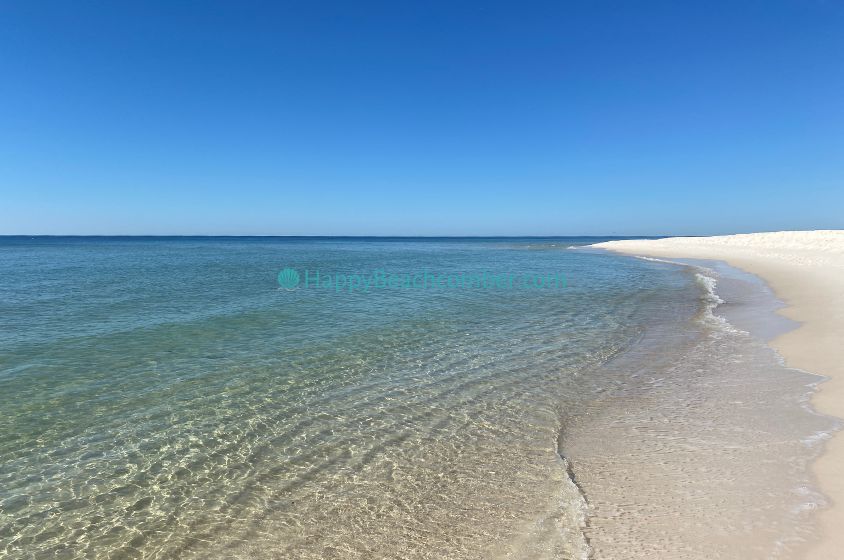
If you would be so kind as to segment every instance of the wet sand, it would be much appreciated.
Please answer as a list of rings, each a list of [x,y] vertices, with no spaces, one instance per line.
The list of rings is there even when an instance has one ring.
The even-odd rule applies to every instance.
[[[786,306],[779,313],[801,324],[798,328],[774,338],[769,344],[785,359],[788,366],[827,377],[813,397],[812,404],[817,411],[839,418],[844,417],[844,346],[840,343],[844,335],[844,230],[763,233],[700,238],[670,238],[655,240],[629,240],[600,243],[596,247],[628,254],[661,258],[679,258],[719,260],[760,277],[766,281]],[[822,454],[813,464],[812,469],[818,485],[826,497],[825,506],[815,515],[818,532],[805,549],[800,550],[799,556],[811,559],[839,559],[844,546],[844,534],[839,530],[844,524],[844,438],[839,432],[828,441]]]

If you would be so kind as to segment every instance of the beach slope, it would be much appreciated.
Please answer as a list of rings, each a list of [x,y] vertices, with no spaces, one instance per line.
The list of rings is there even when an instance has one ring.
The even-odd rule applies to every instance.
[[[789,366],[828,377],[812,400],[817,410],[840,418],[844,417],[844,230],[820,230],[816,231],[790,231],[707,237],[679,237],[649,240],[623,240],[598,243],[595,247],[627,254],[663,258],[682,258],[720,260],[763,278],[787,306],[781,314],[801,323],[800,327],[775,339],[771,344],[784,358]],[[844,434],[839,433],[829,441],[823,454],[813,466],[821,490],[828,496],[830,506],[821,512],[818,519],[823,537],[810,551],[808,557],[814,559],[840,559],[844,545],[844,534],[840,529],[844,524]]]

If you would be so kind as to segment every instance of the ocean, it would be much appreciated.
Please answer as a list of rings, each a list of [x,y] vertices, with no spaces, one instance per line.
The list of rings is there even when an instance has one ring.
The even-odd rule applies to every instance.
[[[813,535],[811,510],[822,504],[806,467],[832,425],[806,404],[819,378],[784,367],[755,328],[774,322],[775,298],[756,280],[715,264],[666,262],[620,256],[582,247],[608,238],[546,238],[0,237],[0,554],[13,558],[649,558],[788,557]]]

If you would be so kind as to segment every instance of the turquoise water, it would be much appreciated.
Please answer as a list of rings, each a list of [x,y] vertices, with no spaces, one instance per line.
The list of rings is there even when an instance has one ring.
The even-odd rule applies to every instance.
[[[0,550],[15,558],[389,558],[586,557],[587,504],[564,456],[567,423],[579,419],[597,394],[633,383],[625,375],[601,367],[636,344],[654,325],[695,336],[688,326],[704,307],[705,293],[689,268],[568,248],[595,239],[425,239],[141,238],[0,238]],[[368,293],[279,288],[276,277],[284,267],[350,274],[375,270],[474,273],[565,274],[563,289],[380,289]]]

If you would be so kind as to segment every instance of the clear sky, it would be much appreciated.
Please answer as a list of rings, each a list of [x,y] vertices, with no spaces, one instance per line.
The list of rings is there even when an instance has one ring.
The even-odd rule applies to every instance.
[[[3,0],[0,4],[0,234],[564,235],[569,234],[706,234],[783,229],[844,228],[844,2],[810,0],[499,2],[430,1],[122,2]]]

